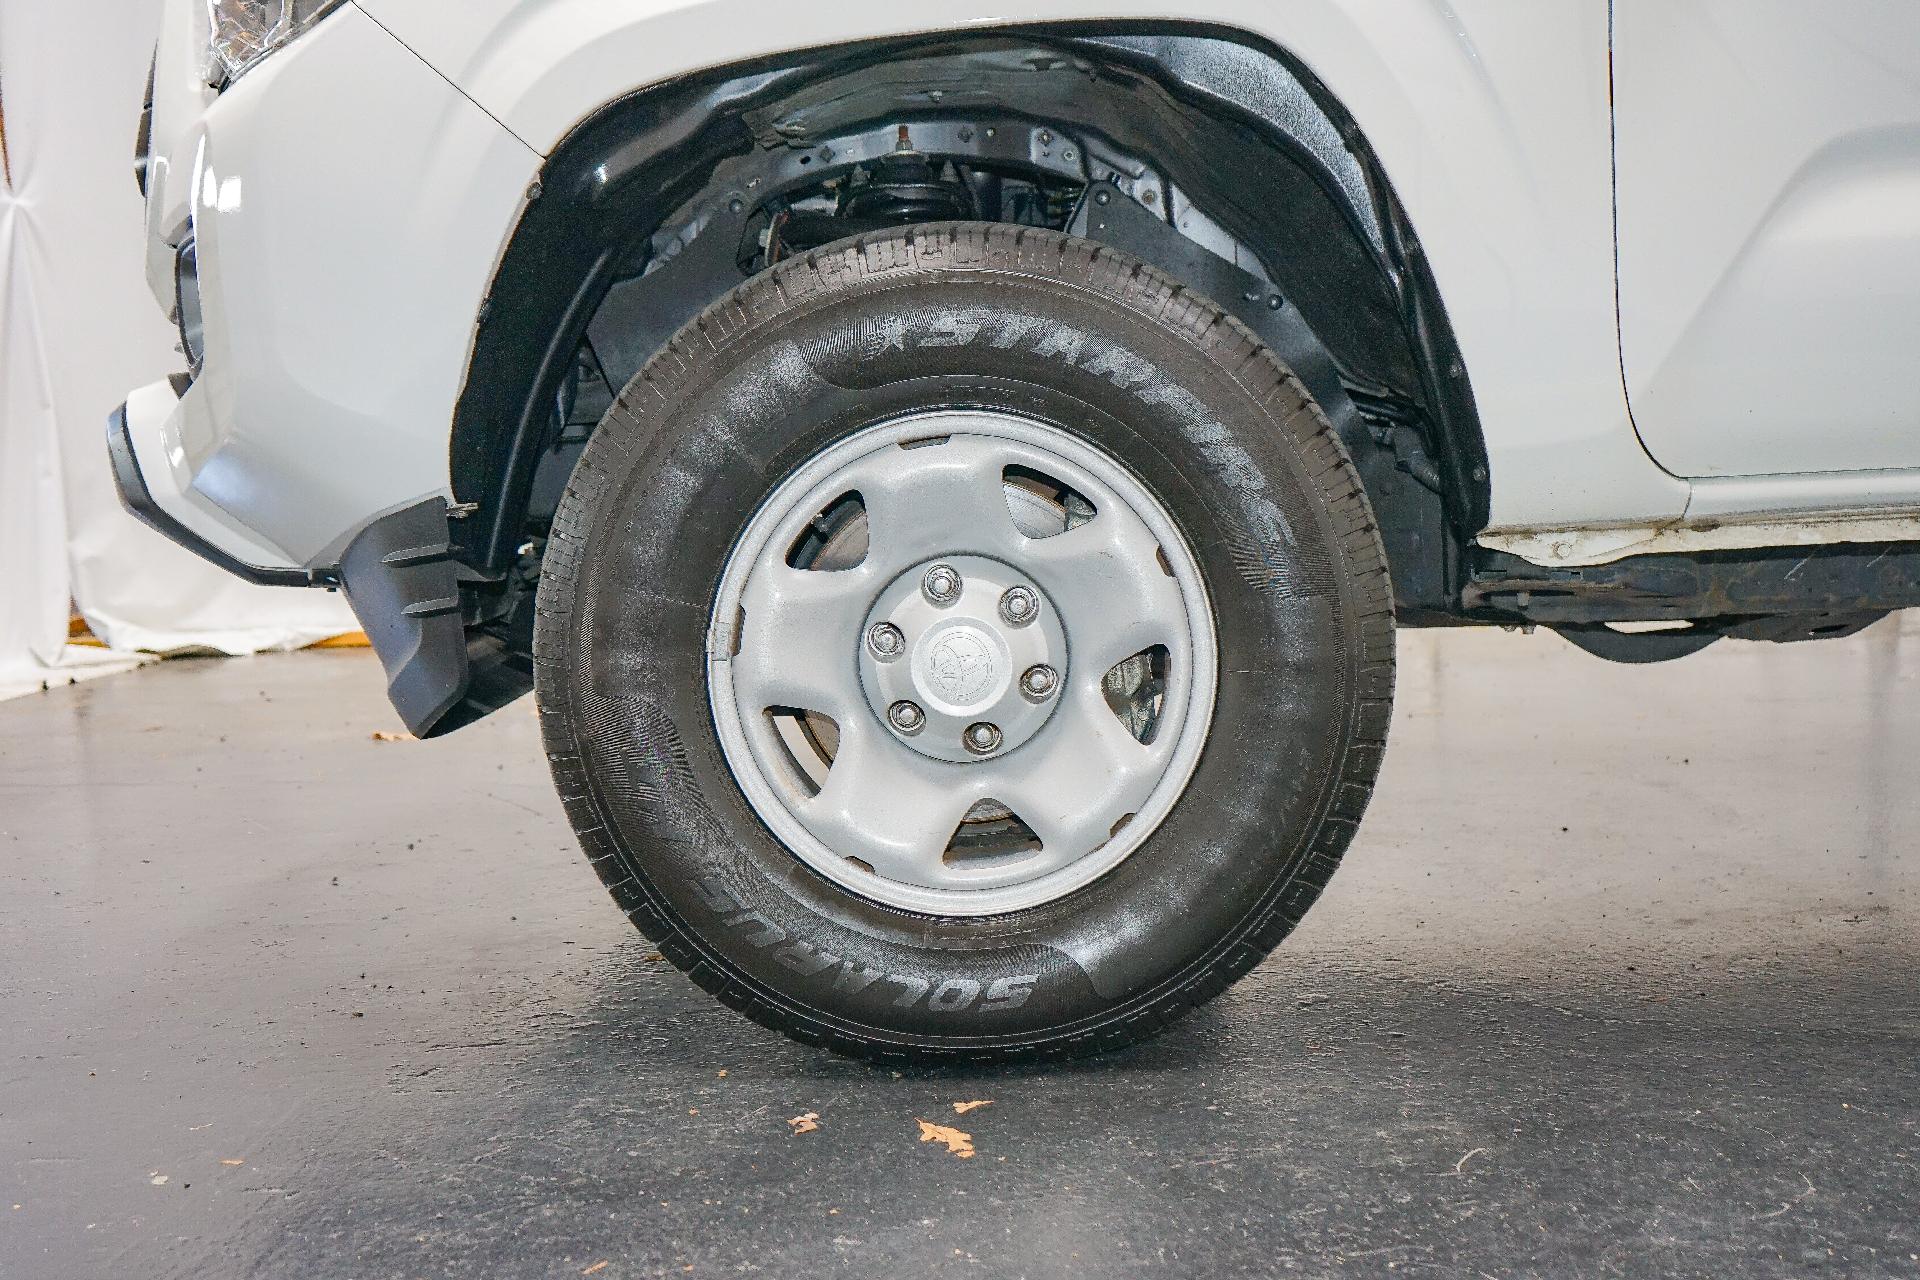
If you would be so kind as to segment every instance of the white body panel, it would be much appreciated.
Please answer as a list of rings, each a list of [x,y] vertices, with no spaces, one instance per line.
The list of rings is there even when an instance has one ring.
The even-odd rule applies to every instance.
[[[152,193],[155,208],[189,207],[199,255],[205,315],[204,370],[176,406],[145,396],[129,406],[129,425],[154,499],[183,523],[243,560],[268,567],[329,565],[349,538],[373,518],[446,489],[451,412],[465,375],[475,317],[540,158],[359,11],[349,7],[236,83],[156,147],[174,158]],[[171,303],[172,254],[164,269]]]
[[[1652,463],[1633,435],[1620,383],[1615,314],[1606,6],[1582,0],[1515,5],[1505,0],[1293,0],[1207,0],[1197,8],[1154,0],[1032,0],[1017,8],[1020,21],[1177,20],[1240,28],[1286,49],[1311,69],[1351,112],[1378,154],[1421,239],[1465,357],[1488,445],[1495,527],[1673,518],[1685,508],[1688,488]],[[963,0],[938,5],[862,0],[819,6],[760,0],[360,0],[378,19],[533,147],[545,152],[598,106],[659,80],[757,55],[935,29],[979,28],[1009,21],[1005,4]]]
[[[1920,6],[1872,0],[1695,0],[1620,0],[1614,12],[1623,368],[1636,424],[1650,452],[1676,474],[1703,477],[1920,467],[1920,399],[1912,372],[1920,341]],[[1689,515],[1725,514],[1727,504],[1703,491]],[[1797,506],[1816,506],[1820,486],[1809,481]]]
[[[189,527],[255,564],[324,567],[369,520],[446,488],[449,433],[479,305],[545,153],[605,103],[682,75],[763,55],[904,34],[1004,26],[1005,6],[965,0],[939,6],[872,0],[808,7],[785,0],[356,0],[216,97],[197,83],[205,21],[199,0],[169,0],[156,101],[150,268],[156,292],[170,305],[173,249],[195,216],[206,295],[206,368],[177,408],[144,394],[129,414],[156,500]],[[1763,524],[1788,513],[1821,513],[1820,530],[1844,528],[1834,511],[1920,511],[1920,471],[1876,470],[1839,489],[1823,474],[1740,479],[1747,472],[1920,464],[1920,433],[1885,426],[1907,403],[1876,369],[1842,411],[1828,397],[1777,400],[1739,418],[1746,442],[1736,451],[1692,414],[1742,352],[1725,334],[1741,308],[1716,304],[1741,246],[1716,243],[1713,218],[1680,229],[1715,252],[1679,253],[1643,215],[1649,182],[1687,177],[1651,123],[1627,121],[1633,227],[1622,229],[1630,273],[1628,374],[1661,465],[1643,448],[1628,409],[1619,338],[1607,7],[1589,0],[1204,0],[1199,10],[1158,0],[1029,0],[1020,21],[1209,22],[1282,46],[1323,81],[1362,128],[1410,215],[1462,351],[1490,457],[1491,541],[1520,546],[1536,530],[1671,529],[1695,518]],[[1786,149],[1816,165],[1749,175],[1726,150],[1748,219],[1773,220],[1769,253],[1802,253],[1789,284],[1803,291],[1837,262],[1857,287],[1832,309],[1786,320],[1801,358],[1911,349],[1906,332],[1857,334],[1865,308],[1905,324],[1920,286],[1910,254],[1886,276],[1898,303],[1874,293],[1846,236],[1879,235],[1878,250],[1910,246],[1920,188],[1903,168],[1910,134],[1888,130],[1912,90],[1882,78],[1867,86],[1820,86],[1858,109],[1827,132],[1851,140],[1835,150],[1808,124]],[[1645,80],[1677,75],[1670,62],[1639,65],[1641,32],[1668,19],[1632,0],[1621,24],[1637,39],[1629,110],[1674,113],[1685,85],[1649,97]],[[1695,313],[1723,318],[1697,376],[1675,374]],[[1914,24],[1900,6],[1874,8],[1884,38]],[[1782,29],[1814,21],[1781,0],[1767,11]],[[1768,185],[1801,201],[1755,208]]]
[[[175,304],[175,248],[186,235],[190,209],[191,177],[196,141],[194,126],[215,96],[203,73],[208,39],[203,7],[170,2],[164,6],[155,56],[151,138],[147,177],[149,197],[146,207],[147,250],[146,264],[149,287],[165,311]]]

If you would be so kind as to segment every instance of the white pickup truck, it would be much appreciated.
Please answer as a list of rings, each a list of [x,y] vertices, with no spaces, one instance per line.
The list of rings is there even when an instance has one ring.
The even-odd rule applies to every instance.
[[[399,715],[428,738],[537,690],[554,775],[592,863],[636,925],[719,999],[802,1040],[883,1060],[1067,1056],[1150,1035],[1246,972],[1286,935],[1327,883],[1365,809],[1389,728],[1396,625],[1537,625],[1610,660],[1674,659],[1723,638],[1788,642],[1849,633],[1920,598],[1920,7],[1863,0],[1207,0],[1027,0],[1016,8],[970,0],[169,0],[138,152],[154,294],[178,318],[185,370],[130,395],[108,432],[126,504],[162,532],[252,581],[343,590],[381,655]]]

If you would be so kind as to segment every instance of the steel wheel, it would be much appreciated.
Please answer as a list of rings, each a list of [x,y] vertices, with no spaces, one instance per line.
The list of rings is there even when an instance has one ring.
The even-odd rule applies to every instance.
[[[863,896],[904,910],[974,917],[1030,908],[1070,894],[1112,869],[1153,832],[1183,791],[1205,741],[1215,692],[1216,639],[1200,571],[1186,542],[1151,492],[1119,464],[1065,430],[1005,413],[955,410],[914,416],[862,430],[812,459],[776,488],[750,522],[724,569],[708,638],[709,691],[720,742],[745,795],[769,830],[814,870]]]

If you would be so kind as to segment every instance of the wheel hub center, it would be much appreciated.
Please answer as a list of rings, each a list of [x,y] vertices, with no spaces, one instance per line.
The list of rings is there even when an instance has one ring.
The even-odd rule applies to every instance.
[[[1007,645],[998,635],[964,621],[958,621],[929,630],[915,651],[914,682],[930,702],[939,702],[958,710],[969,710],[991,703],[1000,692],[1009,662]]]
[[[919,754],[963,764],[999,757],[1030,739],[1047,722],[1064,689],[1067,655],[1065,634],[1057,612],[1040,588],[1015,567],[987,557],[953,555],[907,568],[881,593],[867,616],[860,658],[862,684],[867,700],[889,734]]]

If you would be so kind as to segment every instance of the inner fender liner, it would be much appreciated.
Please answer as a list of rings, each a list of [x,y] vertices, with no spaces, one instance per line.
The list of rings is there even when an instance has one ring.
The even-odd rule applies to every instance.
[[[659,86],[610,105],[571,134],[553,153],[496,275],[475,340],[470,376],[456,411],[449,463],[454,495],[477,510],[452,531],[456,554],[468,573],[493,580],[505,573],[525,535],[524,514],[559,387],[612,281],[635,270],[637,254],[666,217],[706,190],[717,165],[761,145],[748,121],[776,110],[782,122],[806,135],[886,105],[869,100],[913,62],[952,69],[977,54],[1036,49],[1021,98],[1004,108],[1110,134],[1130,153],[1149,156],[1243,243],[1275,249],[1276,282],[1346,371],[1426,409],[1437,435],[1452,524],[1463,531],[1484,525],[1486,471],[1470,395],[1438,297],[1387,183],[1357,129],[1320,85],[1276,49],[1249,44],[1241,34],[1190,24],[1137,23],[1117,34],[1090,27],[1025,28],[884,42],[792,55]],[[1243,86],[1251,57],[1285,66],[1305,99],[1275,98],[1301,115],[1317,104],[1320,129],[1304,140],[1287,122],[1253,114],[1272,94],[1236,102],[1193,77]],[[893,109],[924,117],[960,104],[929,107],[923,94],[898,100]],[[1239,51],[1224,71],[1194,57],[1213,45]],[[1373,204],[1356,207],[1354,172],[1363,172]],[[1339,154],[1323,135],[1329,130],[1346,146]]]

